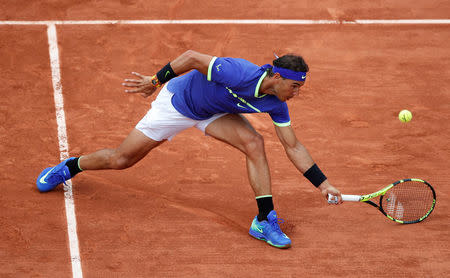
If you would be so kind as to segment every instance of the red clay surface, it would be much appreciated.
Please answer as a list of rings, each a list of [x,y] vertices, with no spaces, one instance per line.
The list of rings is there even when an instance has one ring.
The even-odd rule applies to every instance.
[[[39,276],[70,277],[71,273],[70,256],[68,252],[67,227],[64,208],[64,198],[60,189],[44,196],[39,194],[33,183],[33,178],[41,169],[43,160],[55,163],[59,160],[59,156],[55,114],[52,91],[46,27],[32,27],[28,28],[0,26],[0,89],[1,93],[0,104],[0,170],[0,266],[0,277],[34,277]]]
[[[435,0],[416,0],[413,4],[409,1],[393,1],[385,0],[369,1],[349,1],[335,0],[317,1],[313,0],[299,1],[295,0],[273,1],[268,0],[226,1],[181,0],[173,1],[116,0],[105,1],[71,0],[53,1],[49,0],[43,1],[35,1],[17,0],[13,3],[6,1],[0,2],[0,20],[59,20],[127,19],[348,19],[429,19],[433,18],[442,19],[448,18],[450,7],[449,1]]]
[[[286,250],[275,249],[247,235],[249,225],[257,210],[252,191],[247,181],[244,157],[239,152],[192,129],[184,132],[152,152],[133,168],[123,171],[86,172],[79,175],[73,181],[82,266],[84,277],[258,277],[271,275],[277,277],[364,277],[369,273],[375,277],[442,277],[450,275],[450,236],[449,179],[450,133],[447,121],[450,117],[450,67],[448,43],[450,28],[446,26],[244,26],[235,25],[115,26],[57,26],[70,155],[76,155],[118,145],[150,107],[150,100],[124,94],[119,83],[133,71],[151,74],[188,48],[218,56],[242,57],[259,64],[271,62],[273,50],[280,54],[295,52],[302,54],[310,65],[311,71],[302,95],[289,101],[292,121],[298,136],[336,187],[346,194],[370,193],[400,178],[418,177],[429,181],[436,189],[438,203],[429,220],[419,224],[402,226],[388,220],[370,206],[348,203],[339,207],[329,206],[288,160],[276,136],[269,117],[265,115],[250,115],[249,119],[264,137],[272,175],[274,200],[278,213],[286,222],[282,227],[293,241],[293,248]],[[2,135],[0,218],[3,231],[0,235],[0,277],[71,277],[71,272],[62,189],[41,195],[35,190],[34,179],[44,167],[57,163],[59,156],[45,27],[0,27],[0,63]],[[179,1],[173,10],[175,18],[204,18],[194,10],[191,17],[183,7],[191,1]],[[59,15],[56,6],[44,19],[95,19],[92,11],[81,16]],[[413,121],[404,125],[397,120],[397,112],[406,108],[413,112]],[[124,8],[109,17],[128,19],[140,18]],[[295,13],[287,18],[321,18],[322,8],[305,16]],[[13,19],[30,19],[25,11]],[[436,18],[443,17],[440,9],[434,9]],[[394,18],[403,18],[404,14],[398,13]],[[285,18],[274,13],[273,18]]]

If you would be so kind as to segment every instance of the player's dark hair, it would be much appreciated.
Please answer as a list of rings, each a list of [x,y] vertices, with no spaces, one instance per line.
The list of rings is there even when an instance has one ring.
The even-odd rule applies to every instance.
[[[289,69],[296,72],[308,72],[309,68],[302,56],[292,54],[288,54],[273,60],[273,65],[277,67]],[[274,75],[274,74],[270,68],[268,73],[270,77]]]

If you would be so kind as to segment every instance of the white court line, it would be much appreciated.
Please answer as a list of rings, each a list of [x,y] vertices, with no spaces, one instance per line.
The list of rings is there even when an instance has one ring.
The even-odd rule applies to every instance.
[[[337,25],[341,24],[346,25],[446,25],[450,24],[450,19],[386,19],[370,20],[366,19],[344,20],[287,20],[265,19],[250,19],[246,20],[242,19],[212,19],[210,20],[79,20],[51,21],[0,21],[0,25],[106,25],[110,24],[113,25],[118,24],[129,25],[143,25],[180,24],[233,24],[251,24],[255,25],[264,24],[293,25],[318,25],[322,24],[329,25]]]
[[[56,116],[58,132],[58,137],[61,161],[69,158],[67,133],[66,126],[64,107],[60,72],[59,53],[57,40],[56,27],[54,24],[49,24],[47,30],[52,77],[52,80],[54,92],[54,99],[56,111]],[[64,186],[65,205],[69,242],[73,277],[78,278],[82,278],[81,260],[79,250],[74,202],[72,190],[72,184],[69,179]]]
[[[361,20],[347,21],[342,22],[345,24],[350,24],[371,25],[407,25],[409,24],[414,25],[418,25],[422,24],[429,25],[450,24],[450,19],[415,19],[393,20],[367,20],[359,19]]]

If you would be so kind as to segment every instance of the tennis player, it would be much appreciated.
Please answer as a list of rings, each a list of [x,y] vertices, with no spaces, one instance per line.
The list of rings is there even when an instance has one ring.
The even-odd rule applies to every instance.
[[[271,65],[258,66],[244,59],[215,57],[189,50],[166,65],[153,76],[146,76],[136,73],[136,79],[125,79],[126,93],[138,93],[145,97],[151,96],[158,88],[162,88],[150,109],[117,149],[105,149],[78,157],[72,157],[53,167],[45,168],[37,178],[37,187],[42,192],[50,191],[60,184],[72,178],[80,171],[106,169],[124,169],[132,166],[144,157],[153,149],[187,128],[195,127],[207,134],[236,148],[246,155],[246,160],[249,180],[255,194],[259,213],[253,220],[249,231],[250,235],[278,248],[287,248],[291,246],[291,241],[287,235],[281,231],[272,200],[271,179],[262,136],[255,130],[242,114],[247,113],[268,113],[272,120],[277,134],[289,158],[295,166],[321,193],[326,200],[329,194],[338,197],[338,203],[342,203],[340,191],[332,186],[296,136],[292,128],[288,108],[286,101],[299,94],[300,88],[304,85],[309,68],[301,56],[287,55],[275,59]]]

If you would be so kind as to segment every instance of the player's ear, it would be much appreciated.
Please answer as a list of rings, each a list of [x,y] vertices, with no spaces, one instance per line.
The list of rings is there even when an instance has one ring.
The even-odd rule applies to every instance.
[[[274,73],[273,78],[276,79],[280,79],[281,77],[282,76],[278,73]]]

